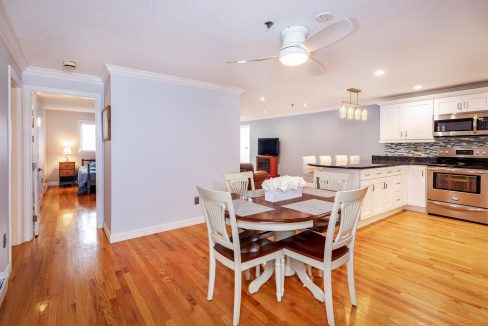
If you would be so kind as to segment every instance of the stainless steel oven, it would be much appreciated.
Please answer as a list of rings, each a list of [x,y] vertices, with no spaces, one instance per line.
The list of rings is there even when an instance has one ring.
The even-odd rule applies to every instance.
[[[448,150],[439,150],[439,162],[435,163],[428,167],[427,173],[428,177],[427,186],[427,210],[429,213],[446,216],[488,224],[488,149],[450,149]]]
[[[477,135],[488,135],[488,111],[481,111],[479,112],[468,112],[453,114],[438,115],[434,116],[434,136],[442,137],[443,136],[454,136]]]

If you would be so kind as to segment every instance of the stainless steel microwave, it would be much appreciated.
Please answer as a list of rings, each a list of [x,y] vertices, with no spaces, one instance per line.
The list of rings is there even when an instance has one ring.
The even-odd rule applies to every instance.
[[[454,114],[434,115],[434,136],[438,137],[447,136],[485,135],[488,135],[488,111],[480,111],[476,112],[466,112]]]

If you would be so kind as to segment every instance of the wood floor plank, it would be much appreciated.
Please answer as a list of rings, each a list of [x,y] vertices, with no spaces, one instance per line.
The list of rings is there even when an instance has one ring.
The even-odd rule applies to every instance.
[[[13,248],[13,269],[10,279],[8,292],[0,311],[0,325],[230,325],[232,321],[232,309],[234,280],[233,272],[222,265],[217,264],[215,298],[210,302],[206,300],[208,273],[208,241],[204,224],[157,234],[114,244],[108,243],[102,230],[96,230],[95,195],[76,197],[76,188],[50,188],[42,202],[40,236],[32,241]],[[345,267],[333,271],[333,288],[334,310],[337,325],[488,325],[488,226],[412,212],[403,212],[358,230],[355,251],[355,267],[358,308],[350,306]],[[274,277],[252,296],[247,289],[249,282],[243,281],[241,316],[241,325],[324,325],[326,321],[324,304],[317,301],[293,275],[285,280],[285,294],[281,303],[276,302]],[[322,287],[322,280],[315,272],[313,281]]]

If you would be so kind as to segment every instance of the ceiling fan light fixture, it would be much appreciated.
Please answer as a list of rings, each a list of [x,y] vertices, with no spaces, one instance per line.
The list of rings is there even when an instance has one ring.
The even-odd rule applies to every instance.
[[[294,46],[292,47],[288,47],[281,50],[280,51],[279,59],[282,64],[288,66],[297,66],[303,64],[308,60],[309,56],[309,55],[308,51],[298,46]]]

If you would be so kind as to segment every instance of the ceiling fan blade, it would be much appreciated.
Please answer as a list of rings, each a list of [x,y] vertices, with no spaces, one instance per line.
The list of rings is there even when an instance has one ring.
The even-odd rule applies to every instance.
[[[241,64],[251,62],[256,62],[268,60],[274,59],[279,57],[277,56],[267,56],[265,57],[261,57],[249,59],[245,59],[233,61],[224,62],[227,63],[228,63],[235,64],[233,63]]]
[[[319,50],[340,40],[344,38],[353,32],[354,28],[354,24],[349,18],[345,18],[322,29],[318,31],[305,40],[306,41],[302,44],[311,52]]]
[[[311,55],[308,60],[306,64],[306,68],[309,75],[313,76],[317,76],[322,75],[326,72],[326,68],[324,64],[323,64]]]

